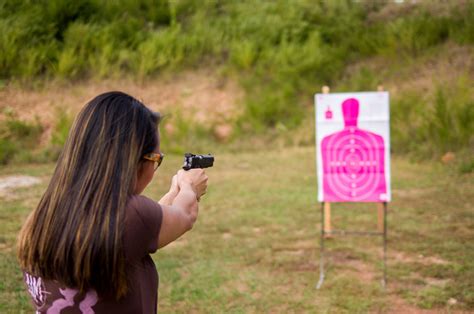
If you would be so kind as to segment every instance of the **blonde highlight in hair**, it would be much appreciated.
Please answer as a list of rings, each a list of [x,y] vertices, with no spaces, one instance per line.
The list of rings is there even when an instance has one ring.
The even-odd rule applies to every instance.
[[[24,270],[47,279],[57,280],[69,287],[77,288],[83,292],[93,287],[100,294],[113,296],[119,298],[127,293],[127,278],[125,261],[122,243],[126,205],[129,198],[133,193],[139,164],[143,155],[152,152],[158,144],[157,126],[159,117],[134,98],[121,92],[110,92],[98,96],[89,102],[79,114],[74,122],[48,187],[37,207],[29,216],[20,233],[18,241],[18,256],[21,266]]]

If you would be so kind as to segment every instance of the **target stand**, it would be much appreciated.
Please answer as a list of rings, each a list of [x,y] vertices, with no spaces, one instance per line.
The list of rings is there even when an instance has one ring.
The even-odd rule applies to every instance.
[[[327,202],[321,202],[321,225],[320,248],[320,276],[316,287],[319,291],[324,281],[325,277],[325,269],[324,265],[325,257],[325,237],[335,235],[375,236],[380,236],[383,240],[383,276],[381,282],[382,287],[385,288],[387,281],[386,275],[387,271],[386,261],[387,241],[387,202],[377,203],[378,213],[378,231],[363,231],[333,230],[335,229],[327,230],[325,228],[325,213],[327,210],[327,206],[331,204]],[[383,221],[382,225],[380,224],[381,220]]]
[[[320,277],[316,287],[320,290],[325,278],[325,239],[338,235],[370,236],[383,237],[383,268],[382,287],[386,286],[387,216],[387,202],[391,200],[387,193],[389,186],[386,182],[385,175],[389,169],[388,164],[384,161],[390,159],[386,153],[389,149],[388,144],[381,134],[358,127],[360,101],[352,96],[344,96],[341,100],[341,111],[344,122],[343,129],[332,129],[330,133],[324,133],[317,144],[318,153],[321,152],[318,163],[322,165],[318,171],[322,179],[319,183],[323,191],[319,198],[321,204]],[[376,204],[378,213],[377,231],[335,230],[331,227],[331,204],[340,202],[363,202],[367,204]],[[339,105],[326,101],[323,106],[318,107],[321,111],[317,111],[317,122],[328,125],[334,120],[336,111]],[[317,100],[325,101],[330,90],[328,86],[324,86],[321,94],[317,95]],[[383,86],[378,85],[377,92],[383,92]],[[374,97],[385,97],[385,93],[378,93]],[[386,125],[388,131],[388,121]]]

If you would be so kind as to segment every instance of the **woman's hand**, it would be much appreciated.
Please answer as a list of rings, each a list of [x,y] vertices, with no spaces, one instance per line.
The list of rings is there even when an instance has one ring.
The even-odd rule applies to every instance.
[[[178,183],[177,174],[172,177],[172,180],[170,188],[170,192],[175,193],[177,194],[179,191],[179,187]]]
[[[208,178],[203,169],[191,169],[187,171],[179,170],[177,174],[177,183],[179,188],[182,189],[186,185],[190,185],[196,194],[197,200],[206,193]]]
[[[170,188],[168,192],[160,199],[158,203],[160,203],[162,205],[166,205],[170,206],[173,202],[175,198],[178,194],[180,190],[178,183],[177,176],[178,175],[174,175],[172,179]]]

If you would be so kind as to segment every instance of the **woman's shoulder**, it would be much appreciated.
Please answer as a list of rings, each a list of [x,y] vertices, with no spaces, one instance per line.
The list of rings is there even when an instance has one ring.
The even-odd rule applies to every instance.
[[[143,237],[150,237],[156,239],[161,227],[162,219],[163,215],[161,207],[159,203],[143,195],[132,195],[129,199],[126,208],[126,225],[128,230],[135,234],[139,234]]]
[[[139,209],[145,207],[149,207],[156,208],[161,207],[157,202],[143,195],[137,194],[135,194],[130,196],[127,202],[127,207],[130,207],[135,209]]]

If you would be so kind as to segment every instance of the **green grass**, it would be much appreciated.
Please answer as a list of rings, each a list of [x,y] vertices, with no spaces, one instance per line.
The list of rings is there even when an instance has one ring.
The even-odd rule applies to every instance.
[[[393,202],[389,204],[388,289],[384,293],[379,284],[381,273],[381,239],[340,237],[328,240],[329,258],[327,277],[321,291],[314,289],[319,275],[319,247],[320,215],[316,195],[314,147],[306,147],[244,153],[220,153],[216,151],[216,166],[208,171],[210,179],[208,192],[201,202],[199,218],[193,230],[174,243],[152,255],[160,273],[159,308],[161,313],[302,313],[357,313],[399,311],[410,309],[467,310],[474,307],[474,246],[472,242],[474,235],[473,214],[474,182],[472,174],[461,175],[438,163],[428,162],[414,163],[402,157],[392,157],[392,180]],[[1,200],[0,219],[2,227],[0,266],[2,281],[0,285],[0,313],[31,312],[14,255],[14,241],[22,220],[38,201],[52,172],[53,164],[0,168],[0,176],[18,173],[40,176],[44,179],[42,185],[13,192],[12,199]],[[369,204],[334,204],[333,209],[333,225],[339,229],[376,229],[376,207]],[[144,194],[156,199],[165,192],[172,174],[181,166],[181,156],[169,155]],[[447,303],[451,297],[458,303],[452,306]]]

